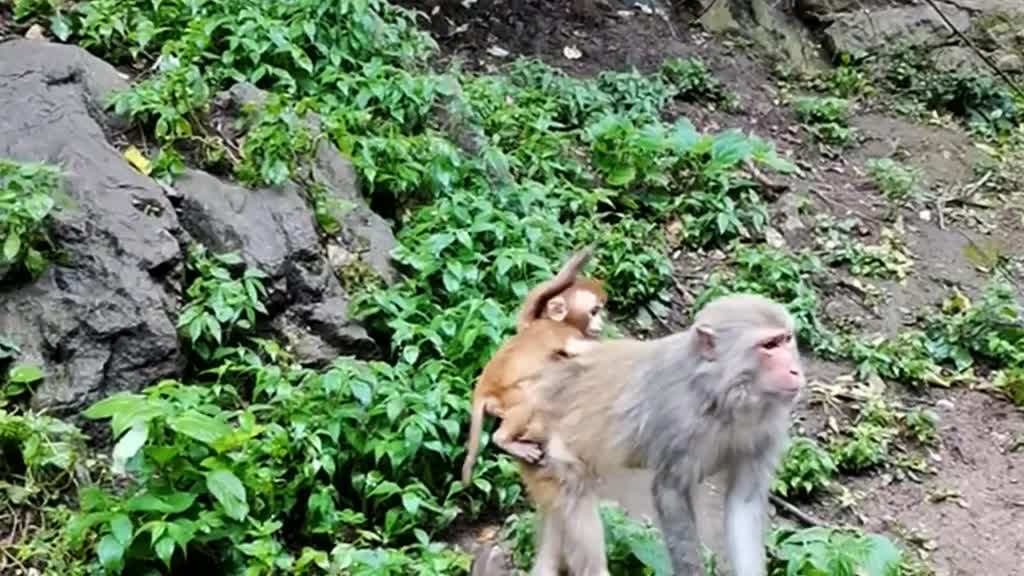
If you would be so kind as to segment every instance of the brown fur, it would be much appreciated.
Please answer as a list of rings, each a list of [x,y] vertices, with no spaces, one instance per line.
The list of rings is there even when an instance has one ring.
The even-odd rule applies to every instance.
[[[535,408],[524,386],[547,361],[564,356],[573,356],[585,348],[582,341],[588,337],[593,321],[590,309],[582,309],[583,294],[588,293],[602,307],[607,297],[600,282],[592,279],[576,279],[576,275],[589,259],[592,249],[588,247],[573,256],[552,279],[535,287],[527,296],[517,319],[518,332],[503,344],[484,368],[473,393],[469,439],[461,479],[467,485],[478,453],[484,417],[487,413],[501,418],[502,422],[494,434],[495,443],[515,457],[534,461],[541,456],[540,443],[544,438],[544,431],[532,418]]]

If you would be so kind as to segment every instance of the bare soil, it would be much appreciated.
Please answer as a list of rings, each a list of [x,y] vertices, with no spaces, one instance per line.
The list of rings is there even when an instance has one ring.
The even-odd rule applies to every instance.
[[[702,131],[737,127],[771,139],[780,151],[796,160],[805,173],[787,180],[790,188],[774,205],[774,220],[791,246],[807,241],[794,205],[799,197],[838,217],[857,216],[871,239],[887,221],[888,204],[865,176],[865,161],[895,153],[923,170],[930,191],[955,191],[978,179],[986,157],[959,127],[925,125],[877,112],[859,112],[854,122],[862,137],[856,146],[838,155],[822,155],[787,105],[770,66],[737,41],[717,39],[687,26],[686,14],[672,14],[672,26],[659,16],[613,1],[612,9],[583,20],[571,11],[571,3],[481,0],[467,8],[455,1],[415,6],[431,15],[430,26],[443,50],[442,61],[460,60],[467,69],[492,69],[519,55],[534,56],[573,75],[590,76],[604,70],[653,70],[667,57],[699,55],[740,100],[740,112],[730,113],[691,104],[673,103],[666,116],[686,116]],[[830,498],[800,506],[828,523],[855,525],[896,538],[931,564],[937,575],[1016,575],[1024,554],[1024,428],[1024,414],[1001,399],[979,391],[960,389],[913,394],[893,389],[890,396],[909,405],[931,405],[940,417],[940,445],[927,455],[934,472],[912,476],[887,469],[875,474],[841,478],[841,484],[854,492],[855,504],[845,509]],[[1009,258],[1019,287],[1024,278],[1019,246],[1024,246],[1024,200],[1020,196],[989,199],[998,209],[955,203],[943,207],[931,206],[901,214],[914,264],[906,282],[875,282],[887,294],[880,307],[866,306],[860,294],[829,290],[826,311],[860,315],[864,332],[896,333],[904,326],[907,311],[938,303],[954,286],[975,297],[988,278],[964,254],[970,244],[994,246]],[[637,514],[653,515],[648,490],[649,475],[641,472],[609,478],[605,493]],[[715,264],[710,256],[690,253],[678,255],[679,310],[669,322],[674,329],[686,318],[687,294],[699,289],[704,273]],[[706,497],[706,537],[720,551],[719,499]],[[798,413],[798,427],[813,435],[825,421],[819,407],[804,403]],[[852,369],[811,360],[810,378],[828,382]],[[567,45],[582,51],[582,58],[570,61],[562,52]],[[494,56],[494,47],[507,51],[507,56]]]

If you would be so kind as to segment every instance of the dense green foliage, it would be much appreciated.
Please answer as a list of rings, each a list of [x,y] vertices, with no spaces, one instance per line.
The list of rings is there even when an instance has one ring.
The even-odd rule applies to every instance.
[[[0,405],[0,443],[21,464],[4,474],[12,502],[47,504],[44,514],[67,529],[38,531],[12,553],[28,564],[67,574],[210,570],[227,574],[465,574],[469,559],[438,541],[462,519],[512,510],[522,499],[512,460],[486,449],[470,487],[457,482],[471,387],[481,367],[512,330],[512,313],[530,285],[549,275],[572,249],[590,241],[599,246],[593,273],[608,285],[613,310],[626,314],[661,299],[672,282],[669,249],[727,251],[728,266],[710,276],[695,308],[726,292],[753,291],[781,300],[796,316],[801,342],[827,357],[856,361],[860,373],[913,384],[937,383],[978,363],[997,370],[1006,395],[1024,404],[1024,345],[1019,311],[999,286],[976,307],[956,298],[922,330],[867,342],[825,322],[819,290],[825,263],[864,276],[901,276],[902,262],[847,241],[798,254],[760,244],[768,225],[767,203],[749,168],[790,173],[796,167],[764,140],[737,130],[702,134],[686,117],[665,123],[661,112],[673,98],[731,107],[732,97],[699,60],[669,60],[655,73],[605,72],[592,79],[575,79],[536,60],[518,59],[495,73],[428,69],[435,42],[415,26],[412,13],[381,0],[271,2],[267,0],[86,0],[53,14],[52,31],[117,63],[160,63],[109,104],[154,136],[154,176],[170,181],[191,163],[255,186],[301,185],[324,235],[338,234],[340,206],[306,168],[320,138],[327,138],[352,159],[371,206],[399,222],[395,260],[406,276],[393,285],[375,290],[358,289],[377,282],[358,265],[338,272],[356,295],[353,312],[391,343],[386,363],[340,358],[321,372],[302,368],[278,344],[255,336],[266,309],[264,276],[236,255],[190,250],[178,327],[190,364],[187,378],[105,398],[84,415],[109,426],[115,441],[110,470],[78,491],[77,509],[49,504],[50,485],[74,485],[79,436],[72,426],[18,407]],[[770,548],[773,574],[802,575],[895,573],[900,556],[886,539],[826,530],[776,531]],[[806,438],[793,442],[774,490],[785,496],[807,496],[825,490],[836,471],[860,471],[883,462],[893,436],[891,424],[864,417],[822,448]],[[18,165],[0,188],[0,224],[31,240],[10,251],[31,271],[39,259],[22,246],[37,245],[48,210],[31,209],[51,188],[50,172]],[[609,559],[616,574],[665,574],[667,563],[656,531],[605,508]],[[228,142],[210,123],[212,95],[241,80],[268,91],[267,101],[244,110],[241,142]],[[829,97],[800,100],[796,112],[823,144],[844,147],[857,136],[848,123],[850,100]],[[894,202],[913,199],[917,173],[881,161],[870,168],[879,186]],[[959,85],[958,91],[934,95],[933,104],[952,109],[962,101],[1008,107],[989,92]],[[514,516],[508,530],[521,566],[531,555],[529,515]],[[864,90],[860,70],[844,66],[829,81],[846,98]],[[909,433],[923,443],[934,441],[934,423],[923,411],[905,415]],[[38,379],[23,366],[5,383],[13,398]],[[49,4],[21,0],[18,16],[48,12]],[[4,212],[5,189],[28,190],[15,200],[20,212]]]
[[[56,196],[60,188],[60,172],[52,166],[36,163],[20,163],[0,158],[0,281],[4,281],[9,275],[26,274],[31,278],[40,275],[47,262],[47,254],[54,249],[49,234],[48,221],[56,207]]]

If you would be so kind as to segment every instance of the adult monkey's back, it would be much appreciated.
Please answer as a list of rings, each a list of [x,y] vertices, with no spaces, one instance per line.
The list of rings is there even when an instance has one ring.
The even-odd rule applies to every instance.
[[[786,434],[791,407],[804,382],[793,319],[781,305],[756,295],[731,295],[714,300],[699,312],[689,330],[651,341],[610,340],[597,343],[580,356],[547,365],[534,390],[550,433],[545,468],[527,468],[530,475],[553,476],[558,490],[538,500],[540,520],[534,576],[555,576],[563,559],[574,576],[603,576],[608,574],[595,483],[603,474],[625,467],[642,467],[654,469],[653,498],[676,576],[703,575],[694,508],[696,490],[701,480],[722,470],[726,474],[725,526],[727,555],[736,576],[764,576],[763,519],[770,484]]]

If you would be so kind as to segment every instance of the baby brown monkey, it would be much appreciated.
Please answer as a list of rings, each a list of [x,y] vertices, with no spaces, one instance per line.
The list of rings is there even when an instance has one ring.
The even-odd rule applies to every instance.
[[[585,350],[588,343],[599,335],[603,326],[602,311],[608,297],[600,281],[576,276],[591,257],[593,247],[586,247],[567,261],[553,278],[537,286],[528,293],[517,317],[517,333],[505,342],[483,369],[473,393],[471,423],[466,457],[462,471],[462,483],[468,485],[478,452],[483,421],[485,413],[501,418],[502,422],[493,435],[496,444],[511,455],[531,463],[537,463],[543,454],[539,444],[544,438],[543,428],[532,418],[535,408],[526,387],[544,364],[554,358],[575,356]]]

